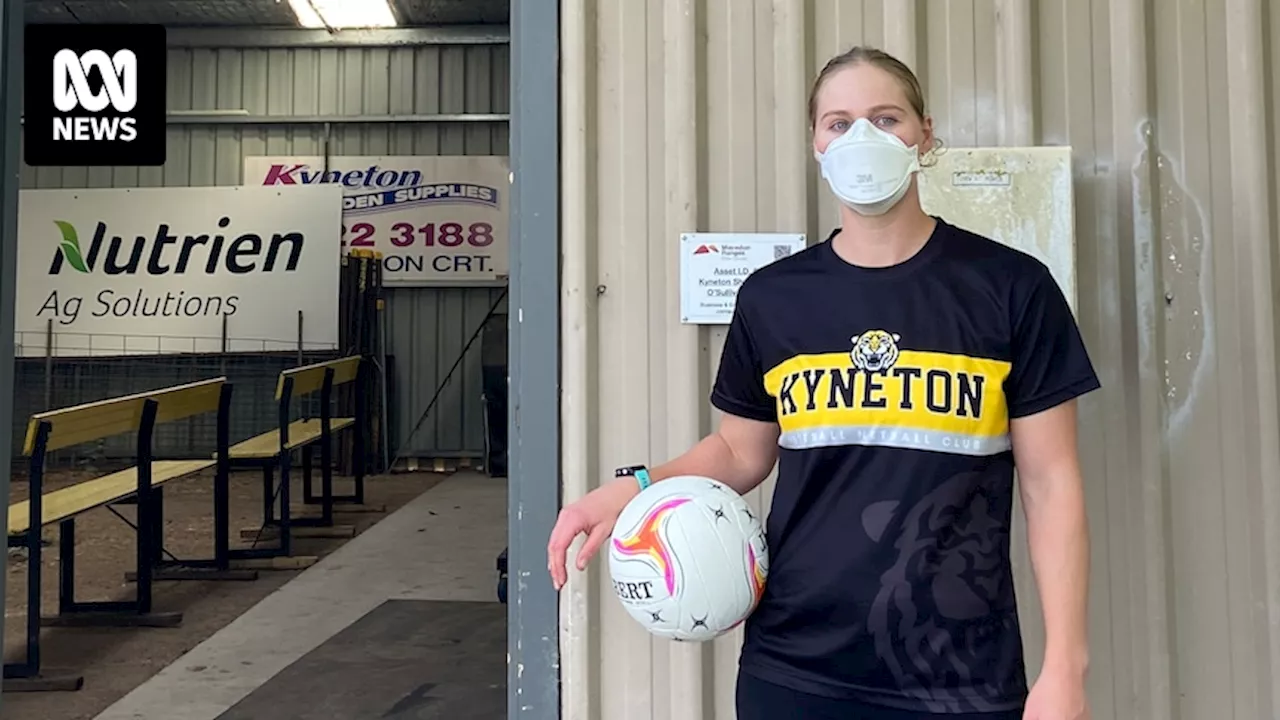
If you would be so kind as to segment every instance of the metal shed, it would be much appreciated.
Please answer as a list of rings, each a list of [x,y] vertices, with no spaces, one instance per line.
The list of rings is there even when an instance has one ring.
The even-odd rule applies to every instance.
[[[169,27],[168,162],[162,167],[21,167],[22,188],[72,188],[240,185],[246,155],[507,155],[509,40],[506,2],[397,2],[405,27],[336,33],[298,28],[287,4],[275,2],[114,2],[29,0],[25,8],[28,22],[159,23]],[[443,288],[387,288],[387,353],[395,359],[389,384],[395,388],[390,427],[391,452],[403,462],[480,460],[484,449],[479,348],[474,344],[447,384],[444,379],[495,302],[503,310],[502,286]],[[439,399],[415,433],[414,426],[439,389]],[[16,408],[24,418],[35,408]]]

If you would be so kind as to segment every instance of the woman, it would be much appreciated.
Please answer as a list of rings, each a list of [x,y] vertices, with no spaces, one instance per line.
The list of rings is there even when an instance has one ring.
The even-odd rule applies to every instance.
[[[724,415],[718,429],[683,455],[652,470],[633,468],[563,510],[549,541],[549,569],[557,589],[566,583],[566,550],[577,534],[589,535],[575,563],[581,570],[608,536],[621,509],[648,482],[686,474],[715,477],[743,494],[758,486],[778,461],[777,482],[767,528],[771,571],[763,598],[746,625],[737,690],[738,720],[882,720],[937,717],[952,720],[1081,720],[1089,716],[1085,694],[1088,543],[1077,451],[1075,398],[1100,387],[1068,305],[1046,267],[1032,257],[927,215],[919,203],[915,176],[937,145],[918,81],[904,64],[877,49],[855,48],[830,60],[815,82],[809,106],[815,156],[840,206],[841,226],[824,242],[753,273],[741,288],[711,398]],[[1009,552],[1015,460],[1047,635],[1043,672],[1027,691]]]

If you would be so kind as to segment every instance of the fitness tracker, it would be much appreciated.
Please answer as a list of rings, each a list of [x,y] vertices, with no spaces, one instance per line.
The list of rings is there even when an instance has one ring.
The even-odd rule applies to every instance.
[[[619,468],[615,471],[615,477],[635,477],[641,491],[642,492],[650,486],[652,482],[647,468],[643,465],[638,465]]]

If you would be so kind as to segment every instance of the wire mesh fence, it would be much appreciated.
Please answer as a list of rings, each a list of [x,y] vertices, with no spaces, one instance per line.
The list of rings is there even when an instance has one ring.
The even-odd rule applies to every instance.
[[[215,337],[196,337],[72,332],[49,319],[44,332],[16,332],[14,338],[15,361],[13,438],[15,475],[24,475],[26,466],[22,452],[30,418],[35,413],[225,376],[232,387],[229,440],[234,443],[280,426],[275,391],[280,372],[287,369],[356,354],[369,358],[377,356],[380,344],[377,316],[381,301],[381,260],[371,253],[342,256],[339,286],[338,348],[305,339],[316,322],[333,322],[297,313],[297,338],[260,339],[236,336],[224,315],[220,334]],[[212,456],[216,439],[216,414],[208,414],[155,426],[152,451],[156,459],[186,459]],[[136,437],[122,435],[50,453],[45,466],[61,469],[89,466],[99,470],[133,463],[136,457]],[[354,392],[365,392],[369,413],[367,438],[377,448],[383,434],[382,402],[373,389],[386,378],[365,378],[361,390],[351,382],[334,389],[331,412],[354,412]],[[319,392],[295,398],[291,405],[291,419],[319,417]],[[345,467],[351,460],[350,438],[345,438],[334,448],[337,465]]]
[[[339,357],[337,350],[243,353],[179,353],[101,357],[19,357],[15,361],[14,432],[15,463],[20,474],[26,459],[19,457],[31,415],[39,412],[223,376],[233,385],[232,409],[229,417],[232,443],[271,429],[278,425],[278,406],[275,400],[276,381],[281,370]],[[157,460],[206,457],[213,453],[216,434],[214,413],[155,426],[153,446]],[[134,461],[136,437],[122,435],[52,453],[47,459],[49,467],[66,468],[85,466],[104,468]],[[318,393],[296,399],[291,410],[294,418],[319,416]]]

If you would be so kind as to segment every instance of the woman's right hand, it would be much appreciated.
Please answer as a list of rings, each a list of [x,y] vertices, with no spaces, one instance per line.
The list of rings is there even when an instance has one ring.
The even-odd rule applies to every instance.
[[[579,571],[583,570],[597,551],[610,536],[617,518],[630,500],[638,494],[639,488],[635,478],[618,478],[594,490],[575,502],[562,508],[550,536],[548,547],[548,570],[555,588],[558,592],[567,583],[567,550],[579,534],[586,534],[587,538],[576,556],[576,566]]]

